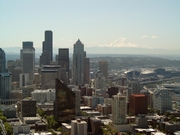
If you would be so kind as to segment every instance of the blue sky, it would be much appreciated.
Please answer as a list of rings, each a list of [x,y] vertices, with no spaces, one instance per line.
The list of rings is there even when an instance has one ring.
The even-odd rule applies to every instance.
[[[171,54],[175,50],[180,50],[180,0],[131,0],[70,0],[18,0],[0,0],[0,48],[9,47],[21,47],[23,41],[34,41],[34,47],[42,47],[42,42],[44,39],[44,30],[53,30],[53,37],[54,47],[60,48],[63,47],[67,47],[72,48],[74,43],[76,42],[78,38],[85,44],[85,48],[92,47],[102,48],[111,47],[120,48],[124,47],[150,49],[151,52],[154,49],[167,49]]]

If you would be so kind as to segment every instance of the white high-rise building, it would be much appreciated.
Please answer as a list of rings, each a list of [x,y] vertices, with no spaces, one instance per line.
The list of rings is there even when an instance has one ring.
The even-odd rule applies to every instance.
[[[87,135],[87,122],[79,120],[72,120],[71,123],[71,135]]]
[[[119,93],[118,94],[113,96],[112,101],[112,120],[114,124],[125,124],[126,122],[127,105],[126,101],[126,97],[122,95]]]
[[[100,70],[98,70],[98,73],[97,71],[96,76],[94,80],[94,85],[95,89],[100,89],[106,87],[106,79]]]
[[[31,92],[32,98],[36,100],[36,102],[41,103],[43,103],[51,101],[55,101],[55,89],[49,89],[45,90],[33,90],[35,91]]]
[[[168,110],[172,110],[172,100],[171,96],[168,91],[167,89],[162,86],[160,88],[160,86],[154,91],[153,100],[153,108],[158,110],[161,112],[159,113],[164,113]]]

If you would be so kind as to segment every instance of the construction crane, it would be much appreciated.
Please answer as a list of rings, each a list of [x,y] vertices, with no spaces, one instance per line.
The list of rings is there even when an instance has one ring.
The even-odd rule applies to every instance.
[[[0,126],[2,130],[1,134],[2,132],[2,135],[7,135],[7,133],[2,120],[0,120]]]

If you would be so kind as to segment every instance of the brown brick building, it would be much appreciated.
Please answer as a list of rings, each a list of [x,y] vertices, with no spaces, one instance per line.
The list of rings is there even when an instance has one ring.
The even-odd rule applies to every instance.
[[[142,94],[132,94],[130,95],[129,106],[129,112],[131,115],[146,114],[147,114],[148,103],[148,99],[146,95]]]

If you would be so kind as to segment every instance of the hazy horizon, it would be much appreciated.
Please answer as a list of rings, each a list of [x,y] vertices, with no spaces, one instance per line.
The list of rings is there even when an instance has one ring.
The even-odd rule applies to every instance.
[[[67,1],[58,0],[48,1],[49,0],[39,1],[34,0],[28,1],[19,0],[15,1],[7,0],[5,1],[0,1],[0,14],[1,18],[0,25],[1,32],[0,33],[0,47],[9,52],[17,52],[15,48],[22,48],[22,41],[31,41],[34,43],[34,47],[37,51],[37,54],[41,52],[39,48],[42,48],[42,43],[44,40],[44,30],[53,30],[53,42],[54,54],[57,48],[69,48],[71,53],[74,42],[75,43],[79,38],[84,45],[86,53],[103,54],[109,54],[113,53],[122,54],[145,54],[178,55],[180,51],[180,29],[179,25],[180,17],[176,14],[180,12],[179,4],[180,6],[180,1],[176,0],[172,1],[158,1],[154,0],[150,1],[145,1],[141,0],[137,1],[127,1],[117,0],[111,1],[107,0],[101,1],[94,0],[88,1],[89,0]]]

